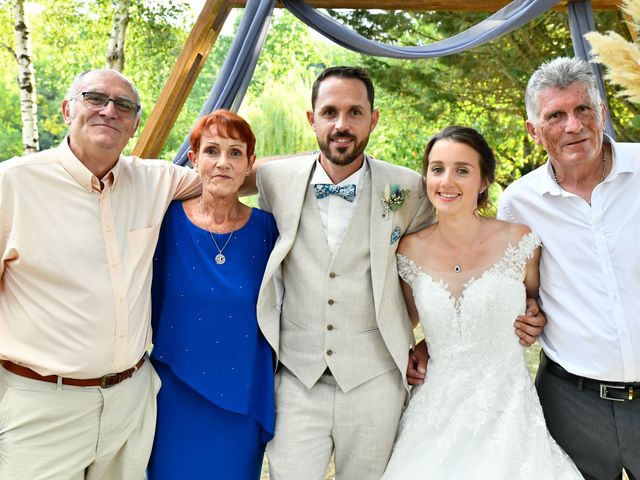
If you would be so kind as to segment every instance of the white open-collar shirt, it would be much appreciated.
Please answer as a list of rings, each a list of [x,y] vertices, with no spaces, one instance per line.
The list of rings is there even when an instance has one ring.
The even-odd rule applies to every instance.
[[[612,147],[612,169],[606,179],[594,188],[590,205],[580,197],[565,191],[555,182],[550,162],[529,173],[506,189],[500,203],[498,217],[509,221],[527,224],[541,237],[543,245],[540,264],[540,298],[548,323],[539,339],[540,343],[549,357],[574,374],[594,379],[625,382],[640,382],[640,173],[640,144],[617,143],[607,138]]]

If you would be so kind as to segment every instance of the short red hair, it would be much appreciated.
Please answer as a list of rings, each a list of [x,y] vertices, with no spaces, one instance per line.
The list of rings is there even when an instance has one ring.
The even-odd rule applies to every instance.
[[[208,115],[202,117],[197,120],[190,135],[190,145],[192,150],[197,154],[199,150],[201,139],[203,132],[215,130],[220,137],[231,138],[247,143],[247,157],[250,159],[254,152],[256,140],[249,124],[241,117],[235,113],[224,109],[219,109]]]

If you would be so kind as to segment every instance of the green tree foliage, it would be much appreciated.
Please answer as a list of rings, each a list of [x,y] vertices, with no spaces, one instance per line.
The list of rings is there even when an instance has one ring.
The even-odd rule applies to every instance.
[[[9,109],[0,108],[0,145],[0,159],[4,159],[23,154],[22,153],[21,124],[19,115],[16,120],[15,112]],[[8,88],[4,82],[0,82],[0,98],[2,98],[2,103],[6,105],[15,105],[19,114],[19,96],[18,97],[17,88]]]
[[[19,102],[19,94],[17,78],[18,67],[15,55],[15,39],[13,31],[13,21],[10,0],[0,0],[0,160],[22,154],[21,128]]]
[[[279,79],[269,78],[263,80],[263,89],[260,95],[241,109],[240,113],[248,119],[256,136],[256,154],[260,157],[272,156],[313,150],[318,148],[315,136],[306,119],[304,113],[309,107],[309,97],[310,85],[299,72],[293,70]]]
[[[38,101],[41,150],[58,144],[67,132],[60,113],[60,105],[73,78],[82,71],[104,67],[113,13],[111,2],[107,0],[39,0],[31,3],[30,15],[35,67],[38,86]],[[138,87],[143,105],[142,122],[144,123],[187,37],[193,19],[187,3],[174,0],[153,1],[145,0],[133,0],[126,49],[128,60],[124,72]],[[20,131],[20,113],[17,95],[8,94],[1,97],[0,119],[7,133],[0,134],[0,158],[5,159],[21,153],[20,139],[16,142],[14,131]],[[0,91],[17,92],[15,82],[17,67],[6,49],[0,55]],[[1,21],[0,44],[5,42],[5,22]],[[6,8],[3,2],[0,12],[0,21],[4,18]]]

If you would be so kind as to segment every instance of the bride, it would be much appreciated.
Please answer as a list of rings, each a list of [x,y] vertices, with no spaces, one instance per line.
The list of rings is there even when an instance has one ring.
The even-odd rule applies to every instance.
[[[504,222],[479,214],[488,204],[488,189],[494,177],[495,158],[484,138],[472,128],[449,126],[433,137],[426,146],[423,169],[427,194],[438,214],[438,222],[401,240],[397,258],[408,310],[414,325],[421,321],[430,358],[424,385],[415,388],[401,422],[393,452],[383,480],[436,479],[546,480],[557,479],[583,479],[577,469],[548,433],[538,398],[526,367],[523,350],[513,335],[512,326],[515,317],[522,314],[525,297],[537,298],[540,240],[527,226]]]

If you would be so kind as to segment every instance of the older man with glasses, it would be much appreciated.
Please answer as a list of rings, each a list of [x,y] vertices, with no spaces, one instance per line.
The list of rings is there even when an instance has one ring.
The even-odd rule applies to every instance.
[[[151,447],[155,424],[155,396],[161,383],[145,356],[150,340],[150,293],[152,256],[163,216],[172,199],[189,197],[200,192],[200,183],[195,172],[163,161],[146,161],[122,155],[122,151],[139,126],[140,103],[138,93],[130,81],[114,70],[96,70],[79,75],[74,81],[61,109],[69,134],[56,148],[0,163],[0,365],[0,479],[143,479]]]

